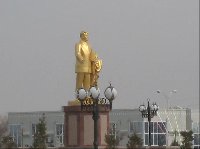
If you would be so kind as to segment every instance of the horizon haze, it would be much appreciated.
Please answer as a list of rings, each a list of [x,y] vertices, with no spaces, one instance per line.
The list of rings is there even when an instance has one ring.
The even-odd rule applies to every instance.
[[[199,0],[190,1],[186,0],[170,0],[166,1],[150,0],[143,1],[139,0],[129,0],[125,1],[117,0],[105,0],[97,1],[87,0],[83,1],[75,0],[61,1],[46,0],[36,1],[32,0],[28,1],[24,0],[19,1],[5,0],[1,0],[0,3],[0,109],[0,116],[9,112],[50,111],[61,110],[61,106],[67,106],[68,101],[75,99],[75,43],[79,41],[79,33],[84,30],[89,32],[89,41],[93,48],[98,54],[99,58],[103,60],[103,67],[100,73],[99,84],[102,97],[105,88],[111,83],[118,90],[118,95],[113,104],[113,108],[138,108],[142,103],[147,104],[147,97],[151,102],[155,102],[162,108],[173,106],[180,106],[186,108],[199,109]],[[171,94],[171,90],[176,90],[176,93]],[[158,89],[161,93],[157,94]]]

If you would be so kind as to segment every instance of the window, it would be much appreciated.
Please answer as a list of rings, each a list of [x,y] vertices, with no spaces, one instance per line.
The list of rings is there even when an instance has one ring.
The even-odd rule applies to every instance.
[[[156,122],[153,123],[154,127],[153,125],[154,131],[154,133],[158,133],[158,126]]]
[[[158,134],[158,145],[161,146],[166,145],[166,135],[164,134]]]
[[[193,143],[194,149],[199,149],[200,147],[200,139],[199,126],[199,122],[193,122],[192,126],[193,130],[193,134],[194,138]]]
[[[37,124],[33,123],[32,122],[31,128],[32,142],[33,144],[34,140],[34,137],[36,133],[37,127],[36,128]]]
[[[145,122],[145,133],[148,133],[148,122]]]
[[[32,124],[32,135],[33,137],[36,132],[36,124]]]
[[[22,133],[22,128],[20,124],[11,124],[13,125],[9,125],[9,128],[10,136],[14,139],[12,140],[16,143],[17,147],[21,147],[22,143],[22,135],[23,131]]]
[[[150,123],[151,133],[151,144],[155,146],[162,146],[166,145],[166,122],[152,122]],[[148,122],[145,122],[144,127],[145,125],[145,138],[144,138],[145,140],[144,141],[145,145],[148,145],[149,136],[148,132],[149,134],[149,126]]]
[[[157,145],[158,143],[158,134],[156,133],[154,133],[154,140],[153,138],[154,142],[154,145]]]
[[[196,134],[198,133],[194,134],[194,146],[200,146],[200,134]]]
[[[148,139],[149,141],[148,135],[149,134],[145,134],[145,145],[148,145]]]
[[[152,134],[153,132],[153,122],[150,122],[150,128]]]
[[[64,138],[64,124],[56,124],[56,142],[60,144],[60,146],[64,144],[64,140],[63,142]]]
[[[158,127],[158,133],[166,133],[166,122],[159,122],[157,123]]]

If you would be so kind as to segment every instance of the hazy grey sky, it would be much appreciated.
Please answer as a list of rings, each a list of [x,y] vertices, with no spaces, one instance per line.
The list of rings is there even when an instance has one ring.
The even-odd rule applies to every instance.
[[[68,101],[74,99],[75,79],[75,64],[74,47],[75,43],[79,41],[79,35],[80,31],[84,30],[89,32],[91,46],[96,50],[103,62],[103,67],[100,77],[100,88],[103,94],[104,89],[108,86],[111,81],[118,91],[118,97],[114,102],[113,108],[136,108],[148,98],[156,102],[162,107],[166,107],[166,98],[161,94],[155,94],[157,89],[168,95],[170,91],[176,89],[177,93],[172,95],[169,100],[169,106],[178,105],[183,107],[198,108],[199,104],[199,0],[103,0],[99,1],[89,0],[24,0],[0,0],[0,113],[15,112],[53,110],[60,110],[62,106],[66,106]]]

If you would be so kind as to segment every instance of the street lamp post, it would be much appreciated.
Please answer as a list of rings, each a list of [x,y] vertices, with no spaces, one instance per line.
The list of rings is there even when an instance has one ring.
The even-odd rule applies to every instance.
[[[162,90],[159,90],[155,91],[159,94],[162,94],[166,100],[167,103],[166,104],[167,108],[166,106],[167,111],[169,108],[169,104],[170,96],[173,94],[177,93],[177,90],[173,90],[168,93],[170,94],[165,94],[167,93],[160,91]]]
[[[157,90],[157,92],[156,90],[157,94],[162,94],[166,101],[166,115],[167,113],[166,123],[170,122],[168,115],[169,107],[169,102],[170,98],[172,95],[173,94],[177,93],[177,90],[171,90],[167,95],[166,93],[161,91],[162,90]],[[168,146],[169,132],[168,125],[166,128],[166,146]]]
[[[147,108],[144,104],[139,106],[139,110],[142,114],[143,119],[144,118],[148,118],[149,130],[149,137],[148,146],[151,146],[151,128],[150,124],[151,122],[151,118],[152,118],[157,115],[157,112],[159,108],[157,104],[155,103],[154,102],[150,108],[149,100],[150,102],[150,99],[146,100],[148,101]]]
[[[22,136],[21,141],[22,144],[21,145],[23,149],[23,141],[24,129],[23,122],[21,125],[21,138]]]
[[[78,89],[76,92],[76,96],[80,102],[81,104],[81,111],[85,111],[92,112],[93,116],[92,116],[94,123],[94,139],[93,146],[94,144],[94,149],[98,149],[98,129],[99,111],[99,107],[104,107],[106,111],[107,110],[112,110],[112,103],[115,98],[116,98],[117,92],[115,88],[110,84],[110,86],[107,87],[104,92],[105,98],[100,98],[100,91],[98,87],[96,86],[91,87],[89,90],[90,91],[87,91],[83,88]]]

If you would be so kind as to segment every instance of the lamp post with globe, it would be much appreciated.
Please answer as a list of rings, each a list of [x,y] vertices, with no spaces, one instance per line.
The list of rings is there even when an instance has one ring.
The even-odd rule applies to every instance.
[[[110,84],[110,86],[107,87],[104,92],[105,98],[101,98],[100,95],[100,89],[96,86],[91,87],[89,90],[90,91],[87,91],[83,88],[78,89],[76,92],[76,96],[79,101],[80,101],[81,105],[81,110],[84,111],[92,112],[92,117],[94,121],[94,139],[93,146],[94,144],[94,149],[98,149],[98,128],[99,112],[99,108],[103,108],[106,110],[112,110],[112,103],[115,98],[116,98],[117,92],[115,88]]]
[[[169,103],[170,97],[173,95],[171,94],[176,94],[177,92],[177,90],[173,90],[168,93],[170,94],[165,94],[167,93],[160,91],[162,90],[157,90],[156,93],[158,94],[162,94],[166,100],[166,107],[167,111],[169,108]]]
[[[153,103],[150,107],[150,102],[149,104],[150,99],[147,99],[148,103],[147,108],[144,104],[139,106],[139,110],[142,114],[143,119],[144,118],[148,118],[149,130],[149,142],[148,146],[151,146],[151,126],[150,128],[151,118],[152,118],[157,115],[157,112],[159,108],[157,104],[155,103]]]
[[[169,102],[172,95],[177,93],[177,90],[171,90],[168,94],[160,90],[157,90],[156,93],[158,94],[162,94],[166,101],[166,117],[167,115],[166,121],[166,125],[169,121],[170,124],[170,120],[168,116],[169,110]],[[169,134],[169,129],[170,128],[166,127],[166,146],[170,145],[168,144]]]

